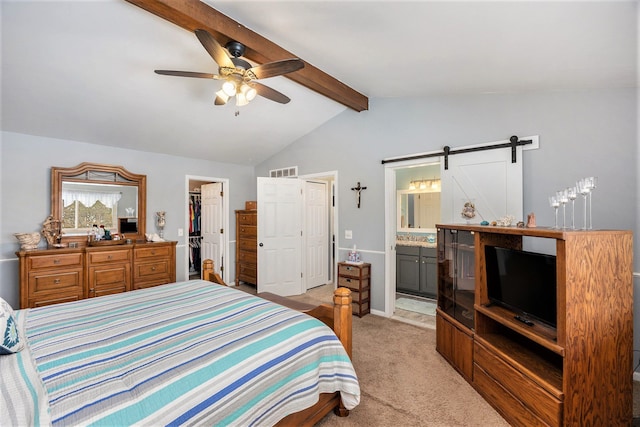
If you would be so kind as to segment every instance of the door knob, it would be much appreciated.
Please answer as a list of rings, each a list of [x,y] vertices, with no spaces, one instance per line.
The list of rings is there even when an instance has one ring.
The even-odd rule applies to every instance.
[[[259,246],[262,247],[263,247],[263,243],[259,243]]]

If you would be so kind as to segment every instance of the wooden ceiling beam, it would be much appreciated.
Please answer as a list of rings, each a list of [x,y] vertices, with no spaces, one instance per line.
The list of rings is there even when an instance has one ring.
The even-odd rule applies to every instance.
[[[245,57],[259,64],[298,56],[286,50],[273,42],[258,34],[199,0],[125,0],[141,8],[181,27],[193,33],[197,29],[207,30],[223,46],[230,40],[235,40],[246,46]],[[310,89],[358,112],[368,109],[368,98],[324,72],[305,61],[305,68],[284,76]]]

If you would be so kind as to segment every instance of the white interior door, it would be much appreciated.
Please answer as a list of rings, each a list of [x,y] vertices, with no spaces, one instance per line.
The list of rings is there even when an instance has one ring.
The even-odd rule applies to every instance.
[[[305,249],[305,262],[304,279],[307,290],[327,283],[328,266],[328,211],[327,206],[328,202],[327,183],[325,182],[305,181],[304,186],[304,233],[303,233]]]
[[[223,229],[222,220],[223,211],[222,210],[222,183],[210,183],[201,186],[201,232],[202,236],[201,251],[201,259],[212,259],[214,262],[214,270],[223,277],[222,264],[223,251],[221,230]]]
[[[302,282],[302,181],[297,179],[274,178],[258,177],[257,182],[258,225],[257,229],[258,241],[257,255],[258,259],[258,277],[257,292],[269,292],[284,296],[304,294]]]
[[[476,224],[485,220],[489,222],[496,220],[508,215],[514,216],[516,221],[523,220],[522,171],[522,147],[517,147],[517,163],[511,163],[511,148],[485,150],[469,153],[452,155],[448,157],[448,170],[444,169],[444,159],[441,159],[441,223],[458,223],[468,221],[461,214],[465,203],[469,201],[475,205],[476,215],[468,222]]]

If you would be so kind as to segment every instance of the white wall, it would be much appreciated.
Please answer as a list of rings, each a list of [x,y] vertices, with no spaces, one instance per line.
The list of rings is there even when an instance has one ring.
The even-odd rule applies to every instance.
[[[2,132],[0,150],[0,296],[17,309],[19,305],[18,280],[18,264],[15,253],[20,247],[12,233],[40,231],[41,225],[50,212],[50,166],[72,167],[82,162],[91,162],[121,165],[132,172],[147,175],[147,232],[155,232],[154,211],[167,211],[167,224],[165,228],[165,240],[178,240],[177,253],[177,280],[184,280],[186,250],[185,237],[178,237],[178,228],[186,228],[185,175],[227,177],[230,181],[226,194],[230,197],[229,210],[231,230],[230,260],[235,260],[235,222],[233,218],[234,210],[244,208],[244,200],[255,200],[255,181],[253,167],[241,166],[96,145],[79,142]],[[216,150],[214,145],[206,149]],[[232,276],[235,270],[230,268]]]

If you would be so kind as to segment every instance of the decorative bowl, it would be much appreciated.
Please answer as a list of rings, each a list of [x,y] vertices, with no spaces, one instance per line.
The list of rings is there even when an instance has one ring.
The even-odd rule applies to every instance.
[[[14,233],[14,235],[17,239],[21,245],[21,250],[30,250],[37,249],[39,243],[41,239],[41,236],[39,232],[34,232],[30,233]]]

